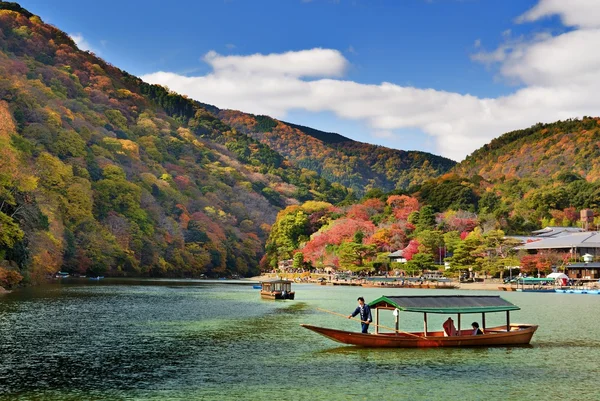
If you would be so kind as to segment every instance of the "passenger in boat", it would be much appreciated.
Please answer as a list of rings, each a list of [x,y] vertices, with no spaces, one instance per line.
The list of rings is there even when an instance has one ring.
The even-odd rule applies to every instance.
[[[444,336],[456,336],[457,334],[457,330],[451,317],[447,317],[449,318],[443,323]]]
[[[357,302],[358,300],[358,306],[352,314],[348,316],[348,320],[349,319],[357,315],[360,315],[362,333],[368,333],[369,324],[373,321],[371,312],[370,307],[366,305],[363,297],[358,297]]]
[[[484,334],[482,330],[479,328],[479,324],[477,322],[473,322],[472,325],[473,331],[472,335],[482,335]]]

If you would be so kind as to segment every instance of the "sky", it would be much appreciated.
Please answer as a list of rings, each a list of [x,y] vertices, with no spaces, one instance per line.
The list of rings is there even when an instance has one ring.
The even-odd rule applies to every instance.
[[[218,107],[271,116],[282,120],[348,136],[355,140],[406,150],[423,150],[459,161],[500,134],[544,122],[600,114],[600,56],[596,44],[600,43],[600,11],[595,0],[202,0],[157,1],[22,0],[19,4],[71,35],[82,50],[92,51],[114,65],[151,83],[165,85],[177,92]]]

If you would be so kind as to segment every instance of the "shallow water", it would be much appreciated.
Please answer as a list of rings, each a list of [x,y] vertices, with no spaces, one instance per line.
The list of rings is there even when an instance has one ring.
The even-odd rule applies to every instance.
[[[320,312],[315,308],[323,308],[346,314],[354,310],[357,296],[362,295],[369,301],[382,295],[454,293],[459,291],[411,290],[295,285],[296,301],[264,301],[250,285],[181,281],[75,281],[18,291],[0,298],[0,399],[45,399],[68,400],[91,399],[339,400],[490,399],[600,399],[597,380],[600,375],[600,295],[501,293],[503,297],[519,305],[523,310],[511,313],[511,321],[540,324],[530,347],[512,347],[465,349],[401,349],[383,350],[346,347],[299,327],[300,322],[358,331],[359,323]],[[402,314],[401,329],[422,331],[421,315]],[[429,316],[430,330],[440,326],[447,316]],[[487,325],[503,324],[504,314],[487,316]],[[391,313],[380,324],[394,326]],[[463,319],[463,328],[468,328],[471,322],[467,317]]]

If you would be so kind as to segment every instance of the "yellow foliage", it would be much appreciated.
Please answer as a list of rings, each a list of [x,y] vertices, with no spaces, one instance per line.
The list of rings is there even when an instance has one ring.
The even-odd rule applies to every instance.
[[[6,101],[0,101],[0,138],[10,139],[10,135],[15,132],[15,126],[10,112],[8,108],[8,105]]]
[[[328,209],[333,206],[331,203],[322,201],[308,201],[301,205],[301,207],[305,212],[310,213],[323,210]]]
[[[121,143],[123,151],[123,153],[127,153],[127,154],[136,158],[139,158],[139,146],[134,142],[130,140],[122,139],[117,140]]]
[[[48,125],[52,126],[55,128],[60,128],[62,125],[62,120],[60,114],[46,107],[45,109],[47,113],[47,121]]]

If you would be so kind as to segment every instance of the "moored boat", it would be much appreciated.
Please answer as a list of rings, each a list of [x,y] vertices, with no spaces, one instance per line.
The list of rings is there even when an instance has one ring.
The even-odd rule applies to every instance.
[[[295,292],[291,290],[291,285],[292,281],[288,280],[272,280],[261,282],[261,290],[260,292],[261,298],[268,299],[275,299],[279,300],[288,299],[293,300],[295,296]]]
[[[452,295],[448,296],[384,296],[368,304],[375,312],[375,334],[367,334],[320,327],[304,324],[302,326],[335,341],[355,346],[381,348],[449,347],[498,346],[511,346],[528,344],[539,326],[531,324],[518,324],[510,322],[510,311],[519,310],[520,308],[498,296],[473,296]],[[427,325],[427,317],[429,313],[440,314],[458,314],[458,330],[444,331],[429,331]],[[424,330],[420,332],[406,332],[399,330],[399,318],[400,312],[410,312],[423,313],[424,319]],[[472,329],[461,329],[461,318],[463,314],[476,314],[481,312],[483,335],[474,335]],[[506,312],[506,324],[501,326],[487,327],[485,319],[486,313]],[[395,321],[395,328],[389,328],[379,325],[379,310],[387,310],[394,311]],[[380,333],[378,328],[384,328],[394,330],[392,332]]]

